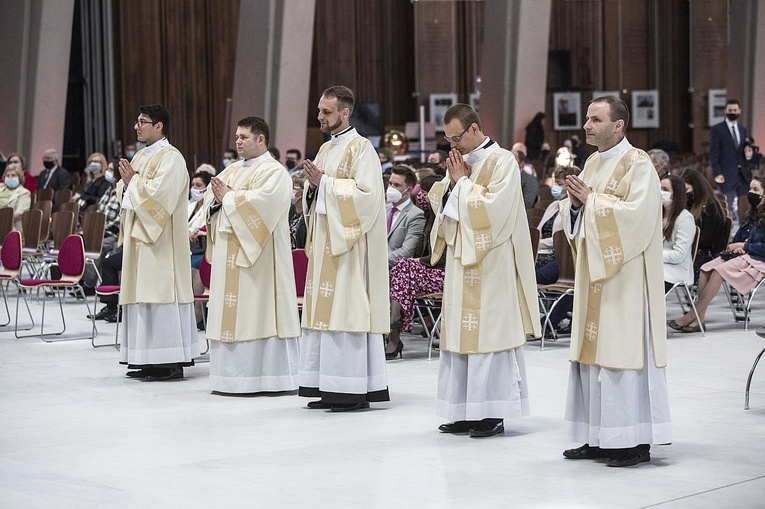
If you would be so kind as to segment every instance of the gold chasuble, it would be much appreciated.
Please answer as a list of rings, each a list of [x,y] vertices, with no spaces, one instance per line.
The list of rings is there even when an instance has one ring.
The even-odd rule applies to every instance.
[[[448,201],[456,200],[458,220],[441,213],[442,200],[449,187],[449,176],[433,186],[428,196],[436,217],[431,233],[432,258],[435,263],[446,248],[446,272],[443,301],[443,319],[440,348],[445,351],[462,354],[480,354],[504,351],[524,345],[527,335],[541,336],[533,255],[521,188],[520,170],[513,154],[493,143],[485,148],[477,148],[465,157],[472,174],[453,189]]]
[[[390,329],[385,200],[379,158],[369,141],[353,131],[342,136],[335,137],[321,146],[314,163],[325,172],[306,219],[307,227],[306,253],[309,259],[302,319],[302,328],[338,332],[387,334]],[[309,190],[307,181],[303,197],[305,210],[309,210],[306,198]],[[319,213],[322,206],[326,213]]]
[[[122,198],[126,194],[132,209],[126,208],[124,199],[121,220],[120,240],[123,244],[123,266],[132,268],[121,272],[120,305],[144,304],[193,303],[189,244],[187,226],[187,199],[189,184],[189,175],[183,155],[164,138],[141,150],[134,156],[131,165],[137,173],[125,189],[121,180],[118,184],[117,191]]]
[[[217,176],[233,190],[223,197],[222,208],[211,216],[210,208],[215,202],[211,189],[206,192],[204,205],[208,231],[207,257],[212,267],[207,338],[214,341],[233,342],[272,338],[294,338],[300,335],[288,219],[292,181],[284,167],[267,152],[257,158],[233,163]]]
[[[579,212],[572,234],[572,217],[569,198],[560,201],[561,217],[575,257],[575,287],[570,360],[611,369],[638,370],[645,368],[644,341],[646,331],[651,335],[655,367],[664,367],[666,363],[666,319],[663,277],[661,201],[659,179],[648,155],[624,140],[607,152],[591,154],[580,177],[593,191]],[[645,331],[646,311],[650,330]]]

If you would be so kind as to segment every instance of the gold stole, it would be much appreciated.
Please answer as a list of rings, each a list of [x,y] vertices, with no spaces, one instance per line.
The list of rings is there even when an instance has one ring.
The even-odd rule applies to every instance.
[[[227,232],[226,265],[224,285],[220,338],[221,342],[232,342],[236,340],[236,325],[238,309],[238,304],[240,269],[237,265],[237,259],[241,250],[241,244],[234,231]],[[235,207],[240,217],[244,220],[249,232],[261,248],[268,242],[270,234],[257,210],[247,201],[247,197],[243,194],[235,197]],[[249,179],[243,178],[236,187],[231,186],[233,191],[246,190],[245,186]],[[225,182],[228,186],[239,175],[234,171]],[[249,170],[248,174],[257,170],[266,160]],[[212,243],[208,242],[208,250]],[[225,212],[220,210],[219,215]]]
[[[472,266],[463,268],[460,343],[459,351],[463,353],[478,353],[479,342],[482,276],[482,262],[480,261]],[[468,215],[473,232],[473,245],[477,251],[488,251],[493,243],[490,220],[485,208],[485,196],[501,152],[495,151],[487,156],[487,161],[482,167],[468,195]],[[436,214],[439,213],[441,200],[449,182],[439,182],[432,187],[429,198]],[[438,237],[433,251],[432,260],[438,260],[442,254],[446,244],[442,237]],[[442,326],[442,335],[445,327],[445,322]]]
[[[632,149],[625,153],[616,165],[608,182],[602,194],[596,194],[594,201],[595,211],[595,219],[602,259],[605,263],[606,279],[613,277],[620,271],[624,259],[621,241],[615,216],[613,212],[613,206],[621,196],[616,195],[616,191],[620,182],[627,172],[635,158],[640,155],[641,151],[637,149]],[[585,321],[584,336],[578,358],[578,362],[585,364],[596,364],[597,345],[599,333],[603,280],[590,281],[588,289],[588,297]],[[592,237],[592,232],[588,232],[588,242],[597,241]]]
[[[326,230],[326,241],[323,254],[318,288],[312,287],[315,267],[313,243],[314,223],[318,219],[314,204],[314,210],[310,215],[307,234],[306,251],[310,259],[304,295],[304,309],[309,329],[328,330],[333,308],[333,303],[340,257],[332,255],[330,230]],[[356,212],[353,197],[355,185],[352,163],[365,139],[357,138],[349,142],[344,152],[335,174],[335,189],[339,211],[348,249],[353,245],[362,232],[360,221]],[[323,168],[329,144],[324,144],[317,155],[316,164],[319,168]],[[316,303],[314,311],[314,299]]]

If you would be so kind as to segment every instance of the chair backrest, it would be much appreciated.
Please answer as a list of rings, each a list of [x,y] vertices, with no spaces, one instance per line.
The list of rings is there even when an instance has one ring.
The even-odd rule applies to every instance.
[[[83,217],[83,236],[85,251],[89,253],[100,253],[102,249],[105,231],[106,214],[95,212],[87,214]]]
[[[43,211],[38,209],[30,209],[22,214],[22,228],[24,233],[23,240],[23,247],[30,249],[37,249],[41,241]]]
[[[41,240],[46,240],[50,225],[50,220],[52,212],[52,206],[53,204],[51,200],[43,200],[38,198],[38,200],[32,208],[42,210],[41,226],[41,230],[42,236]]]
[[[208,291],[210,287],[211,265],[203,254],[200,264],[199,269],[199,274],[203,287]]]
[[[3,243],[0,249],[0,261],[2,261],[3,269],[7,272],[17,272],[21,269],[22,255],[22,237],[20,232],[16,230],[8,232],[5,236]]]
[[[541,234],[540,230],[533,226],[529,226],[533,256],[533,259],[536,261]]]
[[[52,201],[54,196],[54,190],[50,188],[45,188],[41,189],[37,189],[36,193],[37,201]]]
[[[298,297],[304,296],[308,264],[308,259],[304,249],[293,249],[292,254],[296,289],[296,293]]]
[[[93,203],[86,208],[84,212],[84,215],[87,215],[91,213],[99,211],[98,210],[98,205],[97,203]]]
[[[68,235],[63,241],[57,258],[58,266],[62,274],[62,278],[79,280],[82,276],[84,272],[85,266],[84,243],[81,237],[77,235]]]
[[[0,238],[4,239],[8,232],[10,232],[13,228],[13,219],[14,211],[12,207],[4,207],[0,209]]]
[[[544,184],[539,184],[537,194],[539,201],[552,201],[553,197],[551,193],[551,186]]]
[[[550,204],[556,201],[552,199],[548,200],[542,200],[541,198],[534,204],[534,209],[538,209],[543,211],[544,212],[548,208]]]
[[[74,221],[70,233],[72,234],[77,233],[76,229],[80,212],[80,207],[79,203],[70,201],[60,204],[59,211],[67,210],[73,212],[75,220]]]
[[[53,199],[54,204],[59,207],[65,203],[70,202],[72,197],[72,189],[61,189],[54,192]]]
[[[696,226],[696,231],[694,239],[692,245],[692,263],[695,263],[697,253],[700,239],[700,235],[701,231],[700,227]]]
[[[553,250],[559,270],[558,284],[574,284],[575,276],[575,264],[572,250],[564,231],[560,230],[553,234]]]
[[[526,209],[528,223],[530,227],[537,228],[543,216],[545,211],[540,209],[533,208],[531,209]]]
[[[69,175],[71,175],[71,183],[73,192],[75,192],[79,193],[81,190],[81,174],[77,172],[73,172]]]
[[[67,236],[71,235],[72,227],[74,220],[74,216],[73,212],[66,210],[61,210],[52,214],[51,219],[50,232],[52,236],[54,249],[60,249]]]

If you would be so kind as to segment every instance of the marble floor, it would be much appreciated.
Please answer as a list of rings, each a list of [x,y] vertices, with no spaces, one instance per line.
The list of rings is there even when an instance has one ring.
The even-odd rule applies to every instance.
[[[438,360],[427,361],[427,345],[420,337],[406,336],[403,359],[387,362],[392,401],[359,413],[337,414],[305,409],[306,399],[294,395],[242,397],[212,395],[208,388],[208,364],[203,361],[186,370],[186,379],[170,382],[146,382],[126,378],[114,347],[93,349],[87,339],[47,344],[35,338],[15,339],[12,331],[0,328],[0,508],[268,507],[363,508],[429,507],[620,508],[765,508],[765,365],[754,377],[750,411],[743,410],[745,380],[754,358],[765,345],[765,341],[733,322],[723,295],[717,297],[708,316],[709,333],[670,336],[668,377],[673,423],[673,445],[653,448],[651,463],[619,470],[594,461],[564,461],[561,451],[574,445],[564,437],[562,420],[568,367],[566,339],[540,350],[538,342],[525,345],[532,416],[505,422],[505,436],[482,439],[440,434],[435,429],[442,422],[434,413]],[[66,306],[70,333],[81,334],[89,331],[84,303],[70,302]],[[765,325],[763,298],[756,301],[753,327]],[[114,325],[99,322],[99,342],[113,339]],[[677,306],[669,305],[669,317],[677,316]],[[33,313],[39,317],[40,304],[32,303]]]

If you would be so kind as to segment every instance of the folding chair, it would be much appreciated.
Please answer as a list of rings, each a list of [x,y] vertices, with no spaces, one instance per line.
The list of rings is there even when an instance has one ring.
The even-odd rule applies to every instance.
[[[7,317],[7,321],[0,326],[4,327],[10,324],[11,320],[7,299],[7,293],[10,283],[13,282],[17,289],[17,293],[21,293],[32,324],[29,328],[22,330],[28,330],[34,326],[34,321],[25,296],[19,289],[18,277],[21,271],[22,265],[22,239],[19,231],[11,231],[6,234],[0,250],[0,259],[2,262],[2,268],[0,271],[0,293],[2,293],[3,300]]]
[[[204,288],[203,294],[194,294],[194,301],[197,302],[203,303],[202,321],[203,321],[205,332],[207,327],[206,318],[206,314],[204,308],[209,301],[210,278],[211,274],[211,266],[204,255],[200,263],[199,271],[200,279]],[[209,351],[210,345],[209,340],[205,337],[207,347],[205,351],[201,352],[201,356],[205,354]]]
[[[557,340],[557,334],[550,322],[550,314],[561,301],[565,297],[574,293],[575,268],[573,256],[570,246],[563,230],[553,233],[553,249],[556,261],[559,268],[559,277],[555,284],[547,285],[538,285],[539,302],[545,317],[545,321],[542,328],[542,334],[540,350],[544,350],[545,340],[545,332],[549,327],[553,340]],[[547,305],[548,303],[552,303],[548,309]]]
[[[417,296],[414,303],[416,315],[422,324],[426,332],[428,339],[428,360],[431,360],[434,340],[437,336],[440,341],[440,324],[442,317],[443,293],[431,293]],[[433,324],[432,327],[427,327],[425,318],[422,313],[422,309],[426,310],[429,318]]]
[[[54,197],[54,190],[50,188],[44,188],[40,189],[37,189],[36,193],[36,197],[37,201],[48,201],[52,202]]]
[[[91,264],[96,273],[100,285],[101,280],[101,276],[95,262],[100,258],[103,245],[105,230],[106,217],[104,213],[93,212],[85,214],[83,221],[83,236],[85,251],[86,264]]]
[[[24,231],[22,249],[23,263],[26,263],[28,272],[31,278],[37,272],[40,253],[39,248],[41,241],[41,226],[43,215],[43,211],[39,209],[32,209],[22,213],[22,230]]]
[[[0,209],[0,239],[5,239],[6,235],[13,229],[13,223],[14,209],[11,207],[4,207]]]
[[[62,293],[68,290],[81,294],[90,315],[91,311],[89,304],[83,293],[79,283],[85,269],[84,246],[82,238],[76,235],[70,235],[63,242],[57,258],[57,264],[63,277],[59,280],[36,278],[19,280],[19,288],[28,290],[41,288],[52,290],[58,297],[60,311],[63,327],[61,331],[47,334],[44,333],[45,305],[48,296],[43,297],[40,337],[44,342],[52,342],[52,339],[46,339],[50,336],[61,336],[66,330],[66,324],[63,303]],[[17,294],[15,333],[17,338],[37,336],[37,334],[29,335],[18,335],[18,317],[19,297]],[[68,339],[92,339],[92,335],[84,338],[65,338]]]
[[[121,312],[120,306],[118,306],[118,310],[116,326],[115,339],[114,344],[109,343],[98,345],[95,344],[95,339],[98,334],[97,327],[96,329],[95,311],[97,308],[98,298],[104,296],[112,296],[119,295],[120,289],[120,285],[100,285],[95,289],[93,313],[91,315],[92,326],[91,343],[94,348],[97,348],[105,346],[113,346],[119,351],[119,328]]]
[[[70,234],[74,234],[77,233],[77,229],[78,221],[80,213],[80,207],[79,203],[70,201],[61,204],[58,211],[71,211],[74,216],[74,220],[71,229]]]
[[[665,299],[669,294],[669,293],[681,288],[685,291],[685,295],[689,302],[696,318],[696,320],[699,325],[703,338],[705,335],[705,328],[698,314],[695,304],[694,296],[691,290],[691,284],[684,281],[680,281],[673,284],[673,285],[665,294]],[[700,238],[700,229],[697,225],[695,236],[692,245],[692,263],[695,262],[696,255]],[[677,296],[682,308],[683,304],[679,295]]]
[[[752,378],[759,361],[765,352],[765,347],[760,353],[759,353],[755,359],[747,379],[745,393],[745,404],[744,409],[747,410],[749,409],[749,403],[750,389]],[[761,328],[756,331],[757,335],[762,338],[765,338],[765,328]]]

